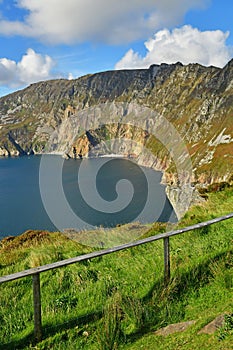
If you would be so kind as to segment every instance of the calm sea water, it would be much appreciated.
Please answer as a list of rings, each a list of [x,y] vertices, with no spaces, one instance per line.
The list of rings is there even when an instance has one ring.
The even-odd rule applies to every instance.
[[[9,235],[18,235],[29,229],[44,229],[52,231],[60,229],[71,228],[80,229],[99,226],[109,227],[125,223],[139,220],[144,223],[158,221],[176,221],[176,217],[172,207],[165,194],[165,187],[160,184],[162,174],[151,169],[141,168],[130,161],[123,159],[101,158],[78,160],[64,160],[60,157],[48,155],[17,158],[8,158],[0,159],[0,239]]]

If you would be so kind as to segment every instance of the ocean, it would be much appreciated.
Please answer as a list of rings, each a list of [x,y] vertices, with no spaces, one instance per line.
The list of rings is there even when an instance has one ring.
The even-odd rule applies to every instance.
[[[0,239],[10,235],[16,236],[29,229],[55,231],[70,228],[77,230],[89,229],[97,227],[113,227],[117,225],[137,221],[148,223],[156,221],[167,222],[175,222],[177,218],[165,192],[165,186],[161,184],[162,173],[144,167],[140,167],[131,160],[114,157],[94,158],[79,160],[70,159],[66,160],[56,155],[45,155],[25,157],[0,159]]]

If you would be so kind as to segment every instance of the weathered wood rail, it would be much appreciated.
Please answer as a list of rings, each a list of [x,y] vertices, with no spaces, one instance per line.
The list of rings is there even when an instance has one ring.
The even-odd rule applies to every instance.
[[[164,245],[164,283],[167,284],[170,279],[170,243],[169,241],[170,237],[174,236],[190,231],[201,228],[226,220],[233,218],[233,213],[229,213],[229,214],[207,221],[190,226],[180,229],[160,234],[143,239],[121,245],[111,248],[97,251],[72,258],[41,266],[22,271],[12,274],[0,277],[0,284],[12,281],[23,278],[28,276],[32,276],[33,297],[34,317],[34,330],[35,340],[38,342],[42,340],[42,330],[41,307],[40,278],[40,273],[48,271],[54,269],[59,268],[76,263],[87,260],[92,259],[116,252],[159,240],[163,239]]]

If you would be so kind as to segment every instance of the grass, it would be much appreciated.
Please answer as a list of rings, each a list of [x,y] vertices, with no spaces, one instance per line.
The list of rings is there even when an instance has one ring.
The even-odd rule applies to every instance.
[[[101,227],[95,230],[85,231],[87,230],[77,231],[70,229],[66,229],[64,232],[65,235],[71,239],[83,244],[87,245],[91,247],[102,248],[108,248],[127,243],[135,240],[146,234],[151,231],[151,227],[155,227],[155,225],[149,224],[140,224],[138,221],[133,223],[126,224],[124,225],[120,225],[116,228],[105,228]],[[166,225],[162,224],[157,225],[158,230],[163,231]]]
[[[33,344],[33,318],[31,277],[0,285],[0,349],[86,349],[95,350],[130,349],[233,349],[232,344],[233,336],[231,327],[233,304],[232,298],[233,286],[233,219],[171,238],[171,280],[166,289],[163,282],[163,249],[162,240],[73,265],[47,272],[41,274],[43,341],[37,345]],[[0,244],[0,276],[14,272],[89,252],[94,248],[89,248],[59,233],[51,233],[40,231],[28,231],[23,235],[2,240]],[[207,200],[189,210],[177,226],[182,227],[223,215],[232,211],[233,205],[233,188],[229,187],[217,192],[206,192]],[[166,337],[155,335],[156,330],[169,324],[196,319],[195,324],[182,333],[171,334]],[[228,318],[225,326],[213,335],[198,334],[199,330],[217,316],[227,312]],[[151,235],[165,229],[156,223],[145,235]],[[119,227],[121,236],[123,227]]]

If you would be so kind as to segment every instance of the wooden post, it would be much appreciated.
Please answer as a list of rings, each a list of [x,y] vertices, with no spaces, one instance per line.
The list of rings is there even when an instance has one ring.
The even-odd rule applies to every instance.
[[[167,237],[163,239],[164,245],[164,282],[166,286],[169,283],[170,279],[170,252],[169,237]]]
[[[40,284],[40,275],[39,273],[32,275],[33,283],[33,295],[34,315],[34,332],[35,340],[36,342],[40,342],[42,339],[42,331],[41,312],[41,303]]]

